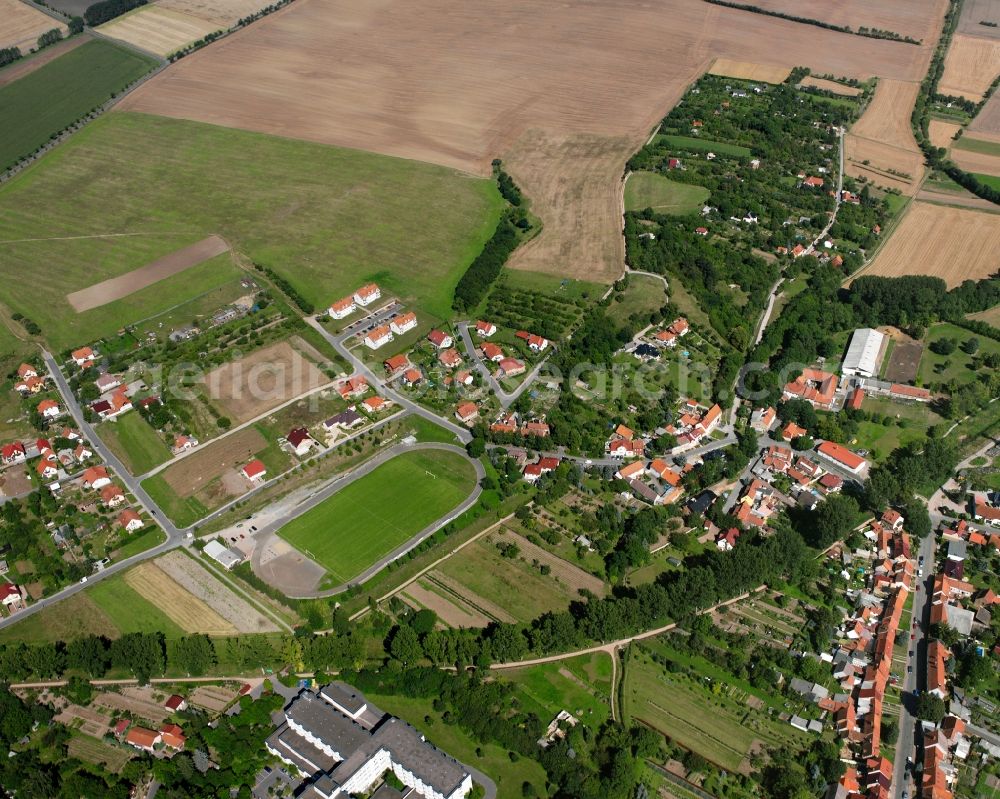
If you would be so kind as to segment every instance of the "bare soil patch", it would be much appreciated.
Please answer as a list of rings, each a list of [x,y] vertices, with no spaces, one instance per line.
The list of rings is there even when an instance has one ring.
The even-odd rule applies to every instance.
[[[749,80],[755,80],[773,84],[782,83],[788,76],[791,70],[789,66],[756,63],[725,58],[720,58],[715,61],[709,70],[711,74]]]
[[[148,5],[102,25],[97,30],[101,33],[134,45],[149,52],[165,57],[191,43],[202,38],[207,34],[226,27],[194,16],[154,5]]]
[[[1000,39],[1000,27],[991,27],[978,24],[982,21],[993,22],[1000,26],[1000,0],[964,0],[961,15],[956,29],[958,33],[993,39]]]
[[[236,628],[239,633],[262,632],[274,632],[279,629],[272,621],[258,611],[249,603],[224,584],[204,567],[182,552],[175,550],[158,559],[155,565],[191,594],[206,604],[216,613]]]
[[[54,716],[54,720],[74,729],[78,729],[82,732],[95,738],[101,738],[107,733],[110,726],[111,716],[93,708],[84,707],[74,704],[69,704]]]
[[[104,692],[96,695],[92,704],[109,708],[113,710],[131,713],[146,721],[158,724],[167,719],[171,713],[160,703],[153,701],[151,692],[147,689],[125,688],[122,693]]]
[[[0,87],[7,85],[32,72],[91,39],[90,34],[84,33],[45,48],[37,54],[29,58],[20,60],[0,70]]]
[[[868,0],[842,0],[832,3],[826,0],[752,0],[752,4],[768,10],[792,14],[800,17],[814,19],[840,26],[848,26],[855,30],[864,27],[893,31],[901,35],[921,40],[926,44],[934,37],[943,17],[947,3],[942,0],[881,0],[875,3]]]
[[[987,39],[965,35],[955,35],[945,60],[944,68],[939,87],[939,93],[946,95],[959,95],[974,101],[979,101],[1000,70],[1000,40]]]
[[[0,473],[0,494],[7,497],[19,495],[31,491],[33,487],[29,477],[23,467],[16,465]]]
[[[66,25],[31,6],[19,0],[0,0],[0,19],[3,23],[0,27],[0,48],[17,47],[24,53],[37,46],[37,40],[40,35],[52,29],[59,29],[65,37],[68,31]]]
[[[193,244],[171,253],[123,275],[103,281],[81,290],[68,294],[66,299],[78,314],[128,296],[137,291],[188,269],[229,250],[228,244],[220,237],[213,235]]]
[[[1000,267],[1000,216],[959,208],[951,208],[915,201],[888,242],[884,245],[865,274],[892,276],[909,275],[929,275],[943,278],[950,288],[967,279],[979,279],[995,274]]]
[[[968,134],[974,133],[976,137],[993,141],[1000,141],[1000,92],[994,92],[967,129]]]
[[[229,687],[207,685],[198,687],[188,696],[189,704],[214,712],[221,712],[239,695],[237,690]]]
[[[485,627],[491,622],[489,618],[464,603],[460,606],[457,600],[446,599],[438,593],[422,585],[420,581],[415,581],[408,586],[402,594],[404,599],[408,599],[417,607],[433,610],[441,621],[451,627],[473,627],[480,628]]]
[[[932,144],[937,147],[942,147],[949,148],[954,143],[953,136],[962,128],[959,124],[937,119],[931,119],[929,122],[928,134]]]
[[[825,79],[808,76],[799,84],[800,86],[817,88],[829,91],[842,96],[857,97],[862,93],[862,88],[850,86],[838,82]]]
[[[190,497],[212,481],[230,470],[237,471],[263,449],[267,446],[267,441],[255,427],[249,426],[195,451],[190,455],[164,470],[162,474],[164,479],[180,497]]]
[[[919,364],[923,350],[923,344],[919,341],[914,340],[907,337],[907,340],[898,340],[894,347],[884,374],[885,379],[894,383],[912,384],[916,380]]]
[[[128,96],[119,107],[362,149],[441,164],[486,176],[491,159],[501,155],[545,224],[541,234],[513,256],[511,266],[605,281],[619,276],[623,266],[620,195],[623,164],[692,81],[717,58],[763,64],[801,64],[821,73],[863,78],[876,74],[904,81],[918,81],[925,71],[931,47],[866,39],[691,0],[651,4],[638,0],[576,0],[560,5],[517,0],[491,7],[489,14],[458,0],[355,2],[348,0],[299,0],[287,8],[174,64]]]
[[[915,196],[918,200],[930,203],[968,208],[995,214],[999,212],[997,206],[989,201],[975,196],[964,190],[955,193],[949,192],[922,190]]]
[[[221,406],[229,417],[240,424],[307,392],[313,391],[328,381],[320,370],[287,341],[282,341],[256,351],[247,356],[222,365],[205,375],[204,380],[209,398]]]
[[[923,159],[912,133],[909,121],[919,89],[918,83],[885,79],[880,81],[871,103],[846,137],[845,146],[848,173],[857,176],[863,175],[878,185],[901,189],[907,195],[914,194],[923,174]]]
[[[187,633],[203,633],[211,635],[233,635],[238,632],[237,628],[220,615],[205,602],[192,594],[154,563],[146,562],[127,572],[124,580],[144,598],[158,607],[173,621]]]
[[[967,171],[990,175],[1000,175],[1000,156],[992,155],[956,148],[951,151],[950,156],[959,166]]]

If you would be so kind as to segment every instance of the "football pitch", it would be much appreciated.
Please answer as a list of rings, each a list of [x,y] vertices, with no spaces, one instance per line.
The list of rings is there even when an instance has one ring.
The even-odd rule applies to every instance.
[[[283,527],[278,534],[327,569],[331,578],[339,582],[348,582],[368,567],[461,503],[471,492],[475,483],[474,469],[464,457],[451,452],[431,450],[405,453],[391,459]]]

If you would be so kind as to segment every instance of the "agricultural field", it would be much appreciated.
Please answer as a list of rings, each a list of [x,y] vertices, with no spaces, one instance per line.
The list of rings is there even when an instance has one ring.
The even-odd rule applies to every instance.
[[[275,476],[290,464],[290,459],[276,445],[270,444],[257,426],[251,425],[216,441],[200,446],[189,455],[143,481],[143,486],[171,519],[178,525],[186,526],[228,501],[245,493],[250,487],[248,482],[238,471],[254,457],[263,460],[271,477]]]
[[[968,318],[985,322],[995,327],[1000,328],[1000,306],[996,306],[988,310],[968,315]]]
[[[0,170],[9,167],[47,141],[52,136],[109,99],[112,95],[151,70],[156,65],[153,60],[107,41],[89,41],[0,89],[0,118],[4,119],[4,135],[0,142]],[[3,240],[31,237],[36,234],[5,225],[0,231]],[[0,0],[40,15],[51,24],[55,21],[16,0]],[[79,197],[67,196],[62,201],[79,211]],[[6,206],[5,198],[11,190],[8,186],[0,195],[0,206]],[[49,227],[48,232],[37,235],[53,235]],[[11,245],[4,243],[5,251]],[[2,216],[8,216],[6,208]]]
[[[944,70],[939,83],[938,92],[943,95],[955,95],[962,96],[974,102],[979,101],[996,76],[998,63],[1000,63],[1000,40],[989,39],[960,34],[953,37],[944,64]]]
[[[716,59],[709,70],[710,74],[763,82],[777,84],[784,82],[787,78],[791,70],[788,66],[779,66],[742,61],[725,58]]]
[[[611,658],[607,653],[598,652],[552,663],[502,671],[503,679],[517,684],[523,709],[528,712],[534,711],[544,723],[550,720],[563,710],[567,710],[588,726],[597,727],[608,718],[610,710],[610,696],[612,688],[612,667]]]
[[[489,174],[490,161],[499,155],[543,222],[543,230],[512,256],[511,267],[608,282],[620,275],[623,252],[619,226],[621,166],[650,133],[663,109],[671,106],[708,63],[717,58],[788,68],[801,63],[819,73],[864,78],[874,74],[904,81],[920,80],[926,66],[927,49],[897,42],[870,40],[810,27],[806,36],[796,23],[701,3],[678,4],[669,14],[636,0],[589,3],[586,13],[567,15],[562,7],[515,0],[484,18],[473,9],[451,0],[434,15],[401,0],[377,7],[336,0],[326,3],[299,3],[252,26],[218,47],[206,48],[175,64],[123,101],[128,109],[301,138],[441,164],[481,175]],[[524,85],[542,87],[532,103],[524,104]],[[774,64],[775,41],[781,41],[780,63]],[[635,80],[636,75],[657,75],[657,80]]]
[[[168,9],[205,20],[213,24],[218,28],[225,28],[269,5],[268,0],[156,0],[156,6],[162,9]]]
[[[282,341],[255,351],[249,355],[226,363],[205,374],[203,380],[208,398],[214,403],[236,424],[245,422],[305,393],[314,391],[329,381],[310,359],[303,355],[302,350],[309,350],[301,339],[288,341]]]
[[[501,204],[494,182],[461,176],[449,169],[190,122],[115,112],[96,120],[36,165],[0,188],[0,237],[5,275],[24,273],[43,261],[51,268],[29,283],[4,279],[0,299],[37,322],[53,347],[60,349],[111,334],[123,324],[152,316],[233,279],[240,272],[230,263],[219,268],[219,256],[97,310],[75,314],[65,294],[129,272],[215,233],[225,239],[237,254],[282,271],[303,295],[320,308],[371,278],[405,301],[442,316],[449,313],[455,283],[495,228]],[[92,46],[119,47],[96,42],[67,54],[72,59]],[[34,79],[57,62],[24,79]]]
[[[76,734],[71,737],[67,746],[67,754],[86,762],[103,767],[116,774],[120,772],[124,766],[136,753],[122,746],[112,746],[90,736]]]
[[[858,121],[851,128],[845,139],[845,171],[850,175],[865,178],[876,185],[898,189],[907,195],[912,195],[918,187],[923,173],[923,159],[912,133],[909,120],[919,89],[919,83],[884,79],[879,82],[872,100]]]
[[[788,725],[773,721],[764,713],[753,708],[748,701],[751,697],[738,688],[721,683],[722,691],[716,692],[685,674],[668,672],[653,660],[646,647],[637,647],[627,665],[623,707],[624,718],[639,720],[666,735],[674,742],[700,755],[725,770],[750,774],[749,756],[768,747],[796,747],[806,741],[806,736]]]
[[[1000,216],[967,209],[936,206],[917,200],[912,204],[888,242],[881,248],[865,274],[892,276],[919,274],[941,277],[951,288],[968,279],[976,280],[990,276],[998,269],[994,255],[1000,248]]]
[[[810,75],[801,81],[800,86],[816,88],[832,92],[839,95],[850,97],[857,97],[863,92],[862,88],[848,85],[827,79],[817,78]]]
[[[490,533],[451,557],[426,576],[431,589],[468,613],[470,607],[489,620],[510,621],[528,621],[546,612],[565,610],[572,601],[580,599],[580,590],[585,589],[602,596],[607,589],[601,580],[511,531],[504,530],[500,533]],[[502,555],[501,546],[516,546],[513,557]],[[548,567],[548,574],[543,574],[543,565]],[[447,620],[447,612],[441,618]]]
[[[625,210],[640,210],[648,207],[659,213],[664,213],[682,215],[698,211],[709,195],[709,191],[702,187],[674,182],[663,176],[655,173],[639,172],[630,175],[625,186]]]
[[[950,155],[953,161],[966,171],[975,173],[985,182],[990,183],[990,176],[1000,176],[1000,142],[996,142],[964,136],[954,144]]]
[[[219,25],[191,15],[150,4],[139,8],[102,25],[97,29],[100,33],[164,57],[219,29]]]
[[[790,14],[803,18],[816,19],[829,24],[849,27],[856,30],[862,27],[892,31],[900,35],[919,40],[928,45],[933,45],[947,5],[944,0],[893,0],[871,3],[866,0],[841,0],[835,4],[819,0],[751,0],[751,4],[766,10]]]
[[[0,87],[8,85],[56,59],[65,53],[93,39],[89,34],[83,33],[61,41],[56,44],[47,46],[42,50],[32,54],[24,56],[19,60],[0,69]]]
[[[1000,92],[995,92],[983,107],[969,126],[967,132],[981,138],[1000,143]]]
[[[113,422],[106,422],[96,428],[102,440],[122,461],[132,475],[141,475],[171,458],[170,450],[157,433],[138,412],[131,412],[123,415]]]
[[[64,37],[69,31],[66,25],[49,16],[38,9],[18,0],[0,0],[0,17],[3,21],[3,26],[0,30],[0,48],[18,47],[24,54],[37,46],[37,40],[40,35],[52,29],[59,29]]]
[[[404,453],[388,461],[281,528],[279,535],[302,552],[326,568],[331,578],[339,583],[350,580],[466,499],[474,486],[474,472],[464,457],[451,452],[430,450]]]
[[[996,0],[964,0],[960,17],[956,31],[960,33],[989,38],[1000,38],[1000,29],[981,25],[981,21],[995,22],[1000,26],[1000,6]]]
[[[948,148],[956,145],[953,138],[958,131],[963,127],[957,123],[947,121],[933,118],[929,122],[928,133],[931,142],[934,146]]]

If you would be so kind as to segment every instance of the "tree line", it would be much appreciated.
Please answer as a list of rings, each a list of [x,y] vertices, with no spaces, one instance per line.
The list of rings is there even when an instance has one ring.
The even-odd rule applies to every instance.
[[[143,5],[147,4],[148,0],[102,0],[87,7],[84,13],[84,20],[88,26],[95,27],[111,20]]]

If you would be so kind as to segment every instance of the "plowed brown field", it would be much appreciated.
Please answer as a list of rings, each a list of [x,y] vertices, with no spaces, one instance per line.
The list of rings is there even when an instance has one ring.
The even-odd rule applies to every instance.
[[[933,146],[949,148],[953,143],[953,135],[962,127],[958,124],[937,119],[931,119],[929,123],[929,137]]]
[[[1000,175],[1000,156],[993,155],[956,148],[951,151],[951,158],[963,169],[970,172],[992,175]]]
[[[119,107],[318,141],[433,162],[487,175],[491,158],[502,156],[544,223],[542,233],[512,258],[512,266],[595,279],[613,280],[622,271],[621,184],[623,164],[689,84],[718,57],[784,68],[802,64],[822,73],[866,78],[874,74],[906,81],[918,81],[925,71],[931,47],[871,40],[693,0],[669,0],[654,5],[643,0],[573,0],[561,4],[516,0],[483,6],[451,0],[352,2],[348,0],[299,0],[295,4],[175,64],[128,96]],[[892,13],[905,14],[902,3],[891,2]]]
[[[827,0],[745,0],[750,4],[769,10],[817,20],[840,26],[848,26],[855,30],[861,27],[889,30],[927,43],[930,39],[935,38],[947,4],[946,0],[862,0],[838,0],[834,3]]]

